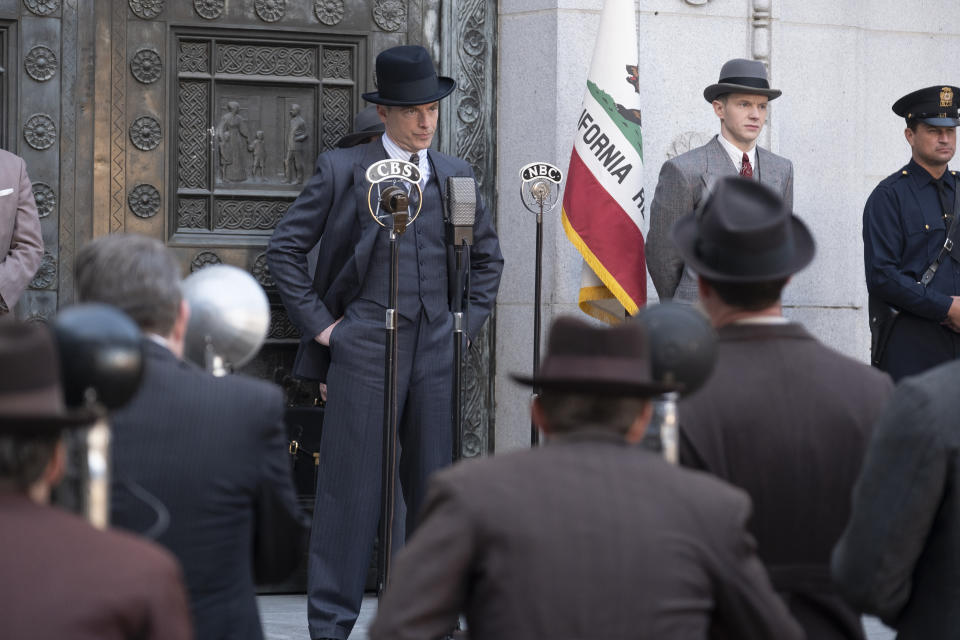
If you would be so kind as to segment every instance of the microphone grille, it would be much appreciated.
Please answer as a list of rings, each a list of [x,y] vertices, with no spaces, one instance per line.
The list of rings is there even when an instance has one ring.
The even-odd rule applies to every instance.
[[[476,191],[475,180],[469,177],[448,176],[447,190],[449,222],[456,226],[471,226],[475,223],[476,207]]]

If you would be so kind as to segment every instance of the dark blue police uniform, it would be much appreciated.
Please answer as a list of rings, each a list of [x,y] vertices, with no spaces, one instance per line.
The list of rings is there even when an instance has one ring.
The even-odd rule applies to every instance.
[[[863,213],[863,232],[866,279],[869,293],[902,312],[892,328],[880,366],[895,379],[914,374],[960,356],[960,335],[940,323],[946,316],[954,295],[960,295],[960,264],[948,256],[944,258],[932,281],[926,287],[919,283],[925,271],[936,258],[945,241],[948,225],[934,180],[929,172],[912,160],[906,166],[881,182],[870,195]],[[943,177],[947,203],[952,213],[957,190],[956,172],[946,171]]]
[[[918,135],[929,137],[929,128],[919,129],[920,124],[940,129],[960,127],[960,87],[937,85],[913,91],[892,104],[893,112],[904,119],[913,134],[907,136],[913,149],[913,159],[899,171],[882,181],[871,194],[865,206],[863,217],[864,262],[870,298],[874,364],[889,373],[895,381],[960,357],[960,335],[944,323],[955,295],[960,295],[960,246],[951,254],[945,246],[958,192],[957,175],[945,167],[949,157],[929,159]],[[946,169],[938,179],[916,161],[918,156],[925,164]],[[888,307],[900,312],[892,322],[884,320]],[[924,274],[940,259],[933,278],[924,279]]]

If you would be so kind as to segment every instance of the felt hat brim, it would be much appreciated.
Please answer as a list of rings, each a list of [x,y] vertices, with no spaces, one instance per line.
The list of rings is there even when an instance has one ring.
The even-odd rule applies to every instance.
[[[726,83],[715,83],[704,89],[703,95],[707,102],[711,103],[721,95],[733,93],[739,93],[759,95],[767,96],[771,101],[782,95],[782,91],[775,89],[766,89],[745,85]]]
[[[751,260],[755,256],[745,255],[742,268],[736,268],[732,265],[721,266],[706,263],[697,250],[698,228],[696,213],[692,212],[685,215],[676,222],[671,231],[671,238],[685,262],[695,273],[709,279],[722,282],[762,282],[785,278],[805,268],[813,259],[815,252],[815,243],[812,235],[804,223],[796,216],[791,214],[790,218],[792,245],[773,257],[773,267]]]

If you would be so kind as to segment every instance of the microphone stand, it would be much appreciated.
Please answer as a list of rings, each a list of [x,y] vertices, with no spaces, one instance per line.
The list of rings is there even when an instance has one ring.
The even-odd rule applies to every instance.
[[[680,395],[676,392],[667,392],[653,399],[653,414],[641,443],[644,448],[653,452],[659,453],[671,464],[677,465],[678,461],[678,426],[677,405]]]
[[[541,305],[543,234],[543,213],[544,205],[543,198],[538,198],[539,210],[536,214],[535,276],[534,309],[533,347],[533,378],[537,378],[539,374],[541,334]],[[540,431],[536,424],[531,420],[531,446],[537,446],[540,442]],[[539,385],[533,388],[534,399],[540,395]]]
[[[540,361],[541,329],[543,241],[543,215],[545,210],[550,212],[557,204],[558,188],[563,176],[560,170],[548,163],[536,162],[521,168],[521,201],[526,209],[536,215],[535,275],[533,335],[533,375],[535,379],[539,376]],[[539,445],[541,438],[540,430],[531,418],[531,447]],[[541,394],[540,385],[534,385],[532,396],[534,400]],[[527,201],[528,194],[533,200]]]
[[[399,237],[405,232],[409,219],[408,209],[392,212],[392,227],[388,227],[390,246],[390,272],[389,307],[386,311],[385,318],[386,345],[385,356],[384,415],[382,473],[381,483],[382,493],[382,507],[379,528],[380,543],[378,569],[378,595],[382,594],[388,582],[392,555],[392,533],[395,510],[395,481],[398,420],[398,392],[397,388],[398,366],[397,313],[399,289]]]
[[[465,240],[460,244],[454,246],[457,281],[453,303],[454,339],[454,369],[452,415],[452,424],[453,462],[462,459],[463,405],[462,381],[463,377],[464,351],[466,337],[465,332],[467,321],[467,312],[469,296],[470,246]]]

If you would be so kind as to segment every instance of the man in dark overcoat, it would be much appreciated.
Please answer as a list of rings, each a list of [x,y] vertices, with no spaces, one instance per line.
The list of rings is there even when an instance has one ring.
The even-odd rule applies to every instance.
[[[960,555],[957,551],[960,527],[960,433],[956,422],[960,411],[960,395],[956,390],[960,372],[960,362],[951,362],[900,382],[874,430],[854,492],[850,520],[834,552],[832,570],[842,594],[859,610],[876,615],[897,631],[900,640],[957,638],[960,633]]]
[[[293,374],[325,382],[326,403],[311,542],[308,592],[310,637],[346,640],[358,615],[380,513],[385,337],[385,312],[389,305],[390,245],[388,232],[377,224],[368,209],[367,167],[387,158],[412,162],[421,170],[422,208],[414,224],[399,237],[398,346],[399,477],[407,512],[406,531],[413,529],[430,473],[450,463],[452,452],[451,415],[454,329],[449,300],[448,247],[444,239],[444,203],[449,176],[474,177],[468,163],[430,149],[438,121],[440,100],[455,89],[454,80],[438,75],[426,50],[418,46],[398,46],[379,53],[376,64],[378,90],[363,96],[375,105],[386,130],[381,138],[355,147],[331,150],[318,156],[315,173],[274,231],[267,250],[269,267],[287,311],[303,335]],[[493,308],[503,262],[490,215],[476,190],[466,335],[474,339]],[[308,272],[307,253],[320,241],[315,273]]]
[[[895,381],[960,357],[960,233],[947,238],[959,204],[957,200],[958,182],[956,172],[947,169],[956,149],[956,128],[960,123],[960,87],[939,85],[912,92],[893,103],[893,111],[906,120],[905,137],[911,148],[911,161],[898,171],[880,182],[868,198],[863,214],[864,259],[867,285],[871,301],[870,315],[874,363],[892,376]]]
[[[439,638],[456,624],[458,614],[465,614],[471,640],[545,640],[557,638],[656,638],[660,640],[701,640],[711,637],[787,640],[803,635],[771,588],[745,526],[751,510],[746,494],[708,476],[669,465],[662,457],[638,446],[651,416],[650,397],[672,388],[653,381],[646,331],[638,322],[603,329],[570,317],[560,317],[551,329],[547,353],[537,378],[515,377],[522,383],[543,389],[533,404],[532,417],[549,437],[546,446],[458,464],[433,476],[420,527],[396,559],[395,570],[370,632],[372,640]]]
[[[721,179],[699,213],[685,216],[671,232],[679,252],[698,275],[700,300],[718,334],[718,359],[713,374],[702,388],[678,404],[681,464],[712,473],[748,492],[756,509],[749,526],[773,583],[811,639],[863,639],[860,617],[842,601],[829,574],[830,553],[849,516],[851,491],[874,422],[893,386],[887,375],[822,345],[799,324],[782,316],[781,293],[790,276],[812,262],[815,244],[809,230],[774,191],[753,181],[733,177]]]
[[[66,451],[61,435],[66,430],[90,426],[96,417],[87,410],[64,409],[59,362],[52,335],[45,326],[4,321],[0,323],[0,453],[0,636],[9,640],[68,638],[75,640],[189,640],[194,637],[182,574],[174,557],[163,548],[122,531],[98,530],[82,519],[48,504],[52,488],[61,480],[66,464]]]
[[[171,252],[158,240],[132,234],[114,234],[93,240],[78,251],[75,273],[79,300],[112,304],[130,315],[144,333],[144,374],[140,389],[126,405],[112,413],[113,486],[111,492],[111,522],[118,527],[149,536],[173,552],[183,565],[197,636],[205,640],[260,640],[263,636],[255,597],[254,568],[262,568],[259,578],[281,580],[299,563],[306,546],[307,522],[296,502],[283,419],[284,404],[281,390],[275,385],[239,374],[217,377],[182,359],[190,306],[181,294],[179,266]]]

